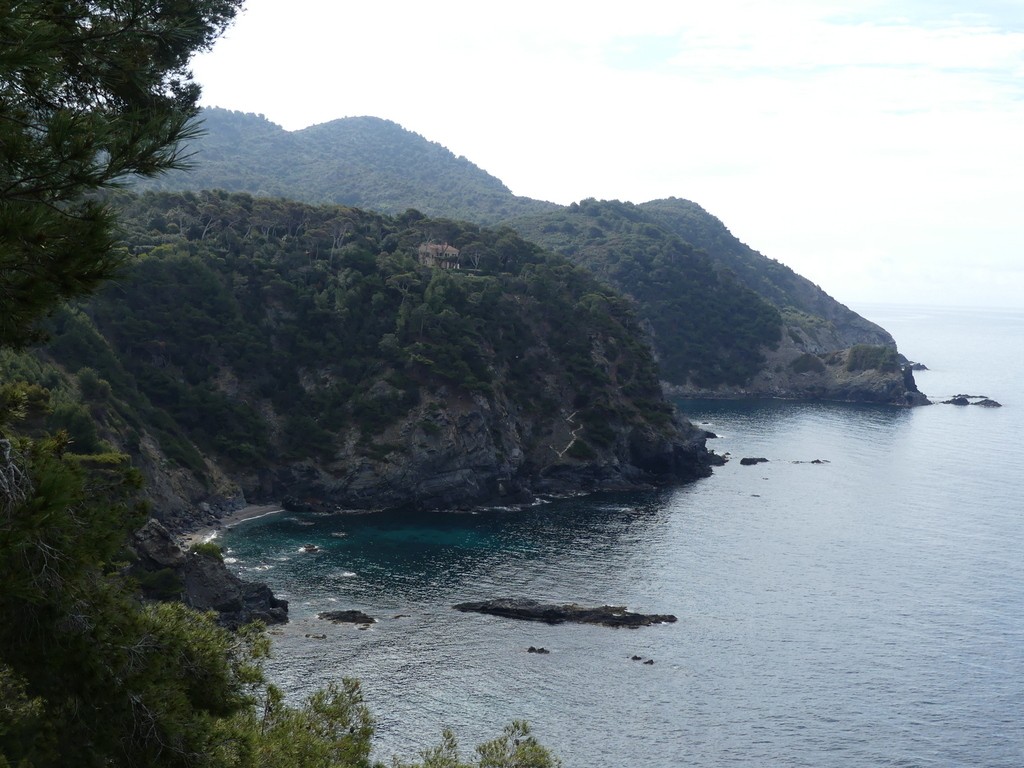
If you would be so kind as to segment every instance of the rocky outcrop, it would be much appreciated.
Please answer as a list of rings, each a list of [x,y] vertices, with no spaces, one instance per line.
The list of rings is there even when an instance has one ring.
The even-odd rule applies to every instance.
[[[649,487],[708,476],[719,459],[705,448],[706,434],[678,417],[667,417],[668,423],[657,429],[644,422],[621,428],[609,419],[605,445],[584,439],[590,434],[580,414],[566,410],[553,416],[527,412],[508,400],[460,394],[443,388],[423,395],[420,403],[401,420],[388,426],[373,441],[383,448],[375,453],[358,444],[353,434],[331,462],[304,461],[271,470],[270,497],[284,498],[289,509],[300,509],[463,508],[488,504],[511,505],[529,503],[539,494],[559,494]],[[254,479],[246,494],[252,498],[260,493]],[[264,490],[268,484],[265,475],[259,481]]]
[[[169,460],[158,440],[148,432],[143,432],[136,445],[112,435],[106,435],[111,442],[132,456],[133,463],[142,473],[145,480],[145,492],[152,505],[153,515],[170,528],[193,529],[213,522],[218,512],[240,508],[246,503],[240,489],[214,461],[205,458],[203,469],[204,476],[201,480],[197,475]]]
[[[754,397],[908,406],[929,405],[930,401],[917,387],[911,366],[901,364],[896,348],[880,345],[862,345],[823,354],[808,353],[792,338],[785,334],[777,349],[765,351],[767,362],[753,379],[742,387],[721,387],[711,391],[699,388],[666,385],[666,390],[678,396],[735,398]],[[877,364],[861,365],[858,361],[865,351],[874,351]]]
[[[672,623],[678,621],[674,615],[646,614],[631,613],[623,606],[610,606],[586,607],[575,604],[544,604],[534,600],[510,598],[500,598],[486,601],[460,603],[452,607],[463,612],[474,612],[521,620],[534,621],[556,624],[567,622],[574,623],[595,624],[613,627],[634,627],[647,626],[658,623]]]
[[[950,404],[960,406],[975,405],[990,408],[995,408],[1002,407],[1000,403],[984,395],[958,394],[947,400],[943,401],[943,404]]]
[[[214,610],[221,625],[233,628],[255,621],[271,624],[287,622],[288,601],[276,598],[266,584],[243,581],[228,570],[218,554],[202,550],[185,552],[178,545],[168,530],[158,520],[151,520],[133,536],[130,547],[133,560],[128,572],[138,581],[144,598],[154,600],[178,600],[200,611]]]

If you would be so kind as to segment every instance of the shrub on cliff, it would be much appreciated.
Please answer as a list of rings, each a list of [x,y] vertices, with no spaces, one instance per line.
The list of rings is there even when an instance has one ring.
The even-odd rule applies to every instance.
[[[869,370],[875,370],[885,373],[899,372],[900,368],[898,353],[893,348],[882,346],[860,344],[853,346],[848,352],[846,368],[850,373]]]

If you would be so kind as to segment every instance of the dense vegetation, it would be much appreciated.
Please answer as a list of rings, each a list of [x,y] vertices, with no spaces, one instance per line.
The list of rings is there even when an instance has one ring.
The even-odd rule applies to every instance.
[[[826,336],[836,333],[839,344],[844,347],[856,343],[895,346],[891,336],[882,328],[866,320],[832,298],[820,288],[782,263],[764,256],[737,239],[722,222],[694,202],[674,197],[640,204],[636,208],[654,223],[708,254],[719,269],[728,270],[738,282],[756,293],[781,311],[787,326],[798,327],[813,339],[821,329],[828,329]]]
[[[692,382],[701,387],[713,387],[723,384],[743,384],[763,365],[762,347],[774,346],[780,338],[781,318],[777,309],[738,282],[730,271],[721,269],[707,256],[646,215],[637,205],[612,201],[585,200],[566,208],[517,220],[512,224],[527,238],[555,250],[637,300],[639,316],[651,327],[663,377],[672,383]]]
[[[847,371],[856,372],[868,370],[875,370],[885,373],[895,373],[901,370],[900,360],[895,350],[889,347],[872,345],[856,345],[849,349],[846,365]]]
[[[0,301],[0,344],[22,344],[38,338],[37,322],[49,309],[66,299],[88,293],[117,268],[119,255],[111,249],[111,216],[108,209],[86,194],[132,174],[153,175],[179,166],[176,144],[192,135],[190,125],[199,91],[187,68],[191,53],[208,48],[233,17],[241,0],[183,0],[170,9],[155,1],[105,2],[20,2],[0,7]]]
[[[656,367],[643,342],[630,304],[582,271],[505,231],[425,217],[411,210],[397,219],[341,207],[320,207],[227,193],[150,193],[121,200],[125,247],[137,254],[137,264],[80,310],[62,312],[55,320],[49,354],[68,372],[100,381],[87,389],[113,393],[106,421],[115,432],[145,429],[156,435],[169,458],[202,474],[202,453],[237,466],[331,455],[345,435],[357,435],[368,456],[404,447],[376,444],[380,431],[418,403],[422,392],[441,388],[508,403],[525,412],[552,413],[567,396],[584,426],[576,451],[607,444],[611,427],[630,422],[666,423],[670,411],[661,398]],[[418,263],[418,248],[430,240],[458,246],[466,269],[442,269]]]
[[[504,184],[466,159],[389,121],[373,117],[348,117],[290,133],[260,116],[214,108],[202,111],[204,134],[188,144],[196,167],[188,173],[174,173],[141,183],[140,188],[166,190],[218,189],[245,192],[261,197],[281,197],[313,203],[332,203],[394,214],[413,208],[431,216],[442,216],[490,225],[517,215],[556,207],[552,204],[514,196]]]
[[[466,160],[388,121],[368,117],[343,119],[289,133],[259,116],[213,109],[204,112],[208,134],[194,144],[196,168],[192,174],[175,174],[147,183],[152,188],[183,190],[220,189],[286,197],[307,202],[331,202],[391,213],[413,208],[432,216],[444,216],[484,224],[505,223],[528,239],[559,251],[637,300],[640,315],[656,327],[655,342],[666,381],[712,387],[722,384],[743,384],[763,365],[763,350],[779,337],[768,329],[773,324],[799,330],[794,339],[804,352],[821,353],[860,343],[896,346],[883,329],[861,318],[789,268],[752,250],[732,235],[721,222],[694,203],[673,198],[635,205],[588,200],[570,209],[515,196],[498,181]],[[772,306],[781,319],[778,323],[765,303]]]

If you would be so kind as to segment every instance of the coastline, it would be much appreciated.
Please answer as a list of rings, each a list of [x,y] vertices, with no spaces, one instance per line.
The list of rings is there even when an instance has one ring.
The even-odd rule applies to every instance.
[[[224,513],[213,526],[208,524],[179,535],[181,547],[186,550],[195,544],[211,541],[222,531],[231,528],[240,523],[283,512],[285,508],[280,504],[254,504]]]

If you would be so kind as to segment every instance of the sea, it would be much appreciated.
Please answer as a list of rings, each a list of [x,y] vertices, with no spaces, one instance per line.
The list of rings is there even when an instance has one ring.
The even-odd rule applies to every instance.
[[[273,630],[274,652],[267,674],[296,701],[329,681],[357,677],[377,725],[375,757],[412,759],[452,728],[466,754],[514,720],[524,720],[568,768],[715,766],[973,766],[1019,768],[1024,762],[1024,311],[872,305],[856,309],[894,334],[904,355],[929,367],[916,375],[919,387],[937,402],[962,393],[1001,401],[1001,408],[939,404],[914,409],[774,401],[679,401],[689,419],[718,435],[708,446],[732,459],[708,478],[673,489],[549,500],[529,508],[421,515],[274,515],[240,525],[221,536],[232,568],[245,577],[264,581],[290,601],[291,623]],[[674,614],[679,621],[635,629],[533,623],[454,611],[452,604],[503,596],[526,597],[548,602],[622,605],[637,612]],[[357,608],[378,619],[369,629],[321,621],[318,612]],[[764,464],[740,465],[741,457],[766,457]]]

